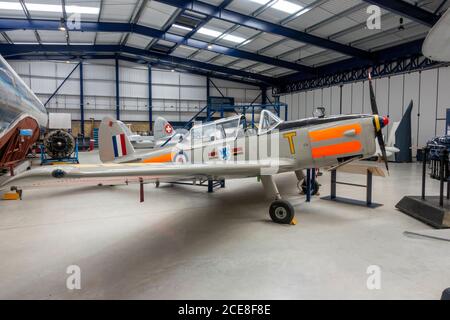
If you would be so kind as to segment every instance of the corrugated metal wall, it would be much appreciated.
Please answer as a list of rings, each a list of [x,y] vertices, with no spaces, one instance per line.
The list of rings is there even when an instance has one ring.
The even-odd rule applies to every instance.
[[[413,131],[412,136],[414,146],[421,148],[428,141],[435,136],[445,134],[445,125],[446,109],[450,107],[450,67],[441,68],[377,79],[374,82],[378,106],[381,114],[390,116],[391,121],[400,121],[404,112],[410,101],[414,101],[412,124]],[[368,82],[364,81],[345,85],[319,89],[311,91],[301,92],[282,96],[280,100],[289,104],[289,119],[296,119],[311,117],[314,109],[321,106],[325,107],[328,115],[359,113],[371,113]]]
[[[153,108],[154,118],[159,115],[166,117],[170,121],[185,121],[191,118],[193,114],[197,112],[206,105],[206,77],[186,73],[182,73],[153,69],[152,74],[152,82]],[[85,119],[101,120],[105,115],[115,116],[115,70],[114,61],[87,61],[83,62],[84,70]],[[120,99],[121,119],[125,121],[148,121],[148,71],[146,67],[139,66],[124,62],[120,62]],[[70,62],[9,61],[11,65],[44,103],[78,63]],[[79,106],[80,106],[79,70],[77,69],[47,106],[50,112],[71,112],[73,120],[80,120]],[[261,93],[260,88],[239,83],[211,78],[215,84],[225,96],[234,97],[237,104],[250,103]],[[211,85],[210,93],[213,97],[221,95],[215,87]]]

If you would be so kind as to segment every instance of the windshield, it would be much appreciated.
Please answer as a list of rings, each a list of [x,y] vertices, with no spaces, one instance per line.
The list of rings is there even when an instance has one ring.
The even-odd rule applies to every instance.
[[[266,110],[261,111],[260,120],[258,134],[263,134],[273,130],[283,121],[278,117],[272,113]]]

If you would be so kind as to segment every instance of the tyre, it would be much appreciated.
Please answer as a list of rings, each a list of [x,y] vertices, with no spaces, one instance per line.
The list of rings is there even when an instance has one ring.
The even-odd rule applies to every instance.
[[[316,179],[313,184],[312,182],[312,186],[311,195],[313,196],[317,195],[319,193],[320,185],[318,181]],[[307,185],[306,180],[303,180],[302,184],[301,185],[301,189],[304,195],[305,194],[307,193]]]
[[[292,206],[288,201],[282,200],[278,200],[273,202],[270,206],[269,213],[271,218],[273,222],[280,224],[291,224],[294,218],[295,214],[294,208]]]

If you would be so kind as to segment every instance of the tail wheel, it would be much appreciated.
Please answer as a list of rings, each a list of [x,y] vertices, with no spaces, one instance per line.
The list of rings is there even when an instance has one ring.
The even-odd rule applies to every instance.
[[[316,179],[313,184],[312,182],[311,196],[312,195],[314,196],[318,194],[320,189],[320,185],[318,181]],[[301,184],[300,185],[299,189],[301,188],[302,193],[305,194],[307,193],[307,185],[306,180],[303,180]]]
[[[291,224],[293,220],[295,215],[295,211],[291,204],[287,201],[283,200],[278,200],[271,203],[269,211],[270,215],[270,216],[273,222],[280,224]]]

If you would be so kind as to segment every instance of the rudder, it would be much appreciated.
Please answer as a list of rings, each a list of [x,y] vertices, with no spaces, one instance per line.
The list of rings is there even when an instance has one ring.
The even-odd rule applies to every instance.
[[[135,151],[126,133],[120,125],[116,119],[115,121],[112,117],[106,116],[102,121],[100,125],[99,132],[99,154],[101,162],[110,162],[133,155]]]

